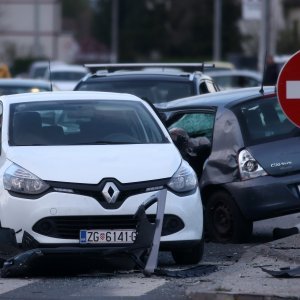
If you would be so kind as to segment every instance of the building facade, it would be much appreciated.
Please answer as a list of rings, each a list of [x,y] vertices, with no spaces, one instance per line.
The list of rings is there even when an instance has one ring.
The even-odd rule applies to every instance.
[[[63,33],[61,28],[62,20],[61,5],[59,0],[0,0],[0,54],[3,60],[11,61],[17,58],[45,58],[53,60],[60,60],[72,62],[77,50],[77,44],[73,38],[72,33]]]

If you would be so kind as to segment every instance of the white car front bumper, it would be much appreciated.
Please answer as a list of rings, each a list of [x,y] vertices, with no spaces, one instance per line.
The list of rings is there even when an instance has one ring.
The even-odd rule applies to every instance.
[[[149,198],[154,192],[139,194],[128,197],[119,208],[113,209],[105,209],[97,200],[92,197],[69,193],[54,192],[50,192],[36,199],[31,199],[15,196],[6,191],[3,191],[0,200],[0,210],[1,226],[14,229],[16,233],[17,242],[21,244],[23,235],[25,231],[31,235],[40,245],[59,244],[57,245],[70,244],[79,244],[79,230],[78,237],[68,238],[59,238],[42,234],[33,230],[34,225],[39,221],[45,218],[55,220],[62,217],[82,217],[83,221],[85,217],[110,217],[127,216],[130,218],[136,211],[139,205]],[[183,224],[183,228],[174,233],[167,235],[161,236],[161,242],[174,243],[179,242],[198,241],[202,239],[203,227],[203,210],[199,191],[198,188],[194,192],[184,195],[177,195],[170,191],[167,192],[165,215],[173,215],[181,219]],[[156,204],[147,210],[147,214],[155,215],[156,211]]]

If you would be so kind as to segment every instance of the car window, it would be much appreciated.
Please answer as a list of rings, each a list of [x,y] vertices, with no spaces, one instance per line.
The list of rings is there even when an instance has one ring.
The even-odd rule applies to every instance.
[[[280,106],[276,97],[271,99],[260,99],[237,106],[234,110],[239,120],[244,137],[245,145],[252,145],[285,138],[294,136],[300,134],[300,129],[298,128],[287,119]]]
[[[204,94],[209,93],[209,89],[205,81],[204,81],[200,83],[199,90],[200,94]]]
[[[195,113],[188,113],[183,115],[173,123],[169,127],[168,129],[177,128],[182,128],[188,133],[190,137],[196,137],[203,136],[207,137],[211,142],[212,140],[212,136],[214,123],[214,119],[215,115],[212,113],[202,112],[199,112]]]
[[[10,107],[10,118],[9,127],[10,145],[16,146],[55,145],[122,144],[137,144],[164,143],[168,142],[157,122],[143,104],[139,102],[129,101],[98,101],[87,100],[85,101],[61,101],[33,102],[13,104]]]
[[[221,88],[226,89],[235,88],[250,87],[254,87],[259,85],[260,84],[259,81],[251,77],[242,75],[226,75],[223,76],[219,75],[221,76],[215,76],[214,79],[215,81]]]
[[[48,68],[48,66],[44,66],[42,67],[38,67],[34,68],[33,75],[32,73],[32,78],[43,78]]]
[[[259,84],[261,83],[257,80],[253,78],[244,76],[243,79],[243,86],[241,87],[253,87],[261,85]]]
[[[226,89],[230,88],[234,86],[234,80],[233,76],[217,76],[213,78],[215,79],[214,80],[221,88]]]
[[[145,100],[149,101],[153,103],[161,103],[166,102],[180,98],[191,96],[195,94],[193,83],[188,81],[165,81],[161,80],[124,80],[120,81],[115,80],[109,81],[108,80],[95,82],[96,81],[86,81],[81,84],[76,89],[86,91],[90,90],[97,91],[103,91],[116,92],[127,93],[135,95]]]
[[[256,80],[250,77],[241,75],[236,75],[232,76],[232,83],[231,81],[232,86],[230,86],[234,88],[251,87],[258,86],[259,84],[260,83]]]
[[[87,74],[84,72],[77,72],[73,71],[71,72],[65,71],[61,71],[57,72],[53,71],[52,73],[51,71],[51,80],[56,81],[78,81],[83,77]]]

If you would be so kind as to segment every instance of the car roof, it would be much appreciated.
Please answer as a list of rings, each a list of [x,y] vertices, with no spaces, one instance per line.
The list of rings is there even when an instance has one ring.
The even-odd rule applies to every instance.
[[[135,96],[130,94],[120,93],[104,92],[78,91],[56,91],[52,92],[32,93],[28,93],[9,95],[1,96],[0,99],[5,103],[19,103],[26,102],[47,101],[80,100],[110,100],[108,101],[126,100],[140,102],[145,102],[145,101]]]
[[[44,86],[48,87],[50,86],[50,82],[45,80],[30,79],[14,78],[1,78],[0,81],[0,86],[40,86]]]
[[[87,73],[88,71],[88,69],[80,65],[70,65],[64,64],[66,65],[57,65],[51,66],[50,72],[62,71],[63,73],[63,71],[83,72]]]
[[[213,107],[230,107],[234,105],[247,99],[253,99],[261,97],[267,97],[275,94],[275,86],[264,87],[263,95],[260,91],[261,89],[260,87],[244,88],[232,90],[222,91],[214,93],[210,93],[184,98],[179,99],[171,101],[162,105],[157,105],[156,107],[161,110],[173,110],[190,108]]]

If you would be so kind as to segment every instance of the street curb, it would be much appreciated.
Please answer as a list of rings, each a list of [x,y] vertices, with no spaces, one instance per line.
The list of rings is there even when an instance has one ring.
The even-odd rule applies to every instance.
[[[255,252],[261,255],[275,258],[278,260],[282,260],[287,262],[291,262],[295,263],[300,264],[300,234],[296,234],[291,236],[260,245],[250,248],[248,252]]]

